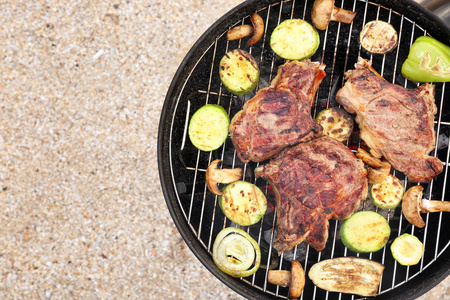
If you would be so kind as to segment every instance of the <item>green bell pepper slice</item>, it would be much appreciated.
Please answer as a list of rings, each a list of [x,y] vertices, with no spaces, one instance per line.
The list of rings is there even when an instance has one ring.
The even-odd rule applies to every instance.
[[[450,82],[450,47],[429,36],[422,36],[417,38],[411,47],[408,57],[403,64],[401,72],[406,79],[418,82]]]

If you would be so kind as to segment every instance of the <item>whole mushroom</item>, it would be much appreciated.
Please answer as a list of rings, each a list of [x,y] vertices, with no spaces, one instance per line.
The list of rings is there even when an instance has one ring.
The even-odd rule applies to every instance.
[[[425,223],[419,213],[443,212],[450,212],[450,201],[443,201],[422,199],[423,187],[418,185],[416,185],[407,190],[403,197],[402,204],[402,211],[406,219],[412,224],[420,228],[424,227]]]
[[[320,30],[324,30],[327,28],[330,21],[335,21],[350,24],[353,20],[356,14],[356,12],[351,11],[336,7],[334,4],[334,0],[316,0],[313,5],[311,14],[312,18],[312,22],[315,27]]]
[[[263,35],[265,26],[264,27],[264,22],[260,15],[253,13],[250,18],[252,25],[245,24],[236,26],[232,28],[227,31],[227,40],[230,41],[240,39],[251,36],[247,43],[250,46],[254,44],[260,40]]]
[[[295,260],[291,261],[291,270],[269,270],[267,279],[270,283],[284,287],[289,286],[289,299],[295,299],[300,297],[304,288],[305,284],[305,276],[303,268],[299,262]]]

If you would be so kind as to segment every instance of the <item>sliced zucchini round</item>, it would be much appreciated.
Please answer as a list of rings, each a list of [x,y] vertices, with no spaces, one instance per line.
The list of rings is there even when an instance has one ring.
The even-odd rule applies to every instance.
[[[243,181],[237,181],[227,185],[223,190],[223,194],[219,198],[219,204],[226,217],[237,224],[243,226],[248,226],[257,223],[265,213],[267,208],[267,201],[265,196],[261,190],[256,185]]]
[[[378,54],[383,54],[387,53],[391,51],[396,47],[398,40],[398,36],[397,32],[392,25],[386,22],[378,20],[367,22],[360,33],[360,40],[361,46],[371,53]]]
[[[371,211],[361,211],[356,213],[355,213],[342,223],[340,230],[340,234],[343,244],[351,251],[359,253],[364,253],[375,252],[383,248],[388,241],[391,232],[390,227],[386,219],[378,213]]]
[[[323,127],[323,134],[342,142],[348,139],[352,133],[353,127],[353,120],[349,113],[342,109],[334,107],[323,110],[319,113],[316,118],[316,123]]]
[[[289,60],[302,60],[311,57],[318,49],[320,42],[320,38],[316,29],[306,21],[299,19],[290,19],[284,21],[277,26],[271,34],[270,45],[273,51],[282,58]]]
[[[416,237],[412,235],[405,233],[395,239],[390,248],[393,256],[396,261],[400,264],[406,266],[416,265],[421,260],[423,253],[423,243]]]
[[[237,95],[244,95],[252,91],[257,86],[260,75],[260,71],[256,60],[246,51],[239,49],[235,49],[226,53],[221,59],[219,67],[219,75],[222,82],[228,91]]]
[[[404,186],[398,178],[391,174],[390,174],[386,177],[385,177],[381,183],[373,184],[371,190],[371,198],[374,204],[379,207],[385,209],[392,209],[398,206],[401,201],[403,197],[404,191]]]
[[[194,113],[189,123],[188,132],[189,137],[193,145],[199,149],[205,151],[211,151],[220,147],[226,139],[228,135],[228,127],[230,123],[230,120],[228,115],[224,108],[215,104],[208,104],[203,106]]]

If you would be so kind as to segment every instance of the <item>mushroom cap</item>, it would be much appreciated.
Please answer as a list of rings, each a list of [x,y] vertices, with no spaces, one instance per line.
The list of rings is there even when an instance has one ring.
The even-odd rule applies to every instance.
[[[420,228],[424,227],[425,223],[420,215],[421,209],[422,194],[423,188],[422,186],[416,185],[407,190],[403,197],[402,204],[402,211],[406,219],[412,224]]]
[[[295,260],[292,260],[291,265],[291,280],[289,290],[289,298],[292,299],[298,298],[300,297],[305,285],[305,276],[303,268],[299,262]]]
[[[253,30],[253,34],[251,38],[249,39],[247,43],[248,45],[252,45],[259,41],[263,35],[264,31],[264,22],[260,15],[256,14],[258,13],[253,13],[250,18],[252,23]]]
[[[218,188],[217,184],[218,182],[216,177],[215,179],[214,173],[218,168],[219,163],[223,162],[219,159],[217,159],[210,163],[210,164],[207,169],[206,174],[207,187],[212,193],[217,195],[221,195],[224,193]]]
[[[315,27],[320,30],[325,30],[327,27],[332,17],[332,13],[334,6],[334,0],[316,0],[313,5],[311,14],[312,18],[312,22]]]
[[[222,183],[226,184],[234,182],[240,179],[242,175],[242,168],[226,169],[220,169],[219,166],[223,161],[219,159],[215,159],[217,160],[212,161],[208,167],[206,171],[206,180],[209,191],[216,195],[223,195],[222,190],[218,188],[218,183]]]

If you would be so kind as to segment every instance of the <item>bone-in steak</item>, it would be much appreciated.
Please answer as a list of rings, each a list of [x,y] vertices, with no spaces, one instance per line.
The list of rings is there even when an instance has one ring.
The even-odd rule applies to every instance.
[[[434,85],[424,84],[414,90],[410,90],[388,82],[375,71],[367,60],[360,59],[355,70],[347,71],[346,76],[347,80],[343,88],[336,93],[336,101],[344,106],[347,111],[357,115],[355,119],[360,128],[360,136],[370,148],[372,154],[377,157],[383,156],[395,169],[406,174],[409,180],[416,182],[425,182],[429,181],[438,174],[442,172],[443,164],[439,159],[428,155],[435,147],[434,116],[437,111],[434,96]]]
[[[329,219],[345,219],[358,209],[361,200],[366,198],[368,186],[367,179],[367,173],[362,162],[343,144],[332,138],[325,136],[308,142],[302,143],[286,149],[273,158],[270,162],[255,169],[256,176],[261,177],[268,181],[274,189],[276,197],[277,227],[277,233],[273,246],[280,253],[291,249],[298,244],[305,241],[318,251],[322,251],[325,247],[328,236]]]
[[[259,90],[253,98],[246,102],[242,110],[233,117],[229,129],[232,141],[242,162],[254,161],[259,162],[270,158],[288,146],[320,136],[323,128],[316,124],[311,115],[311,108],[315,94],[320,83],[325,76],[324,66],[317,62],[306,61],[294,61],[280,66],[277,75],[272,82],[270,87]]]

